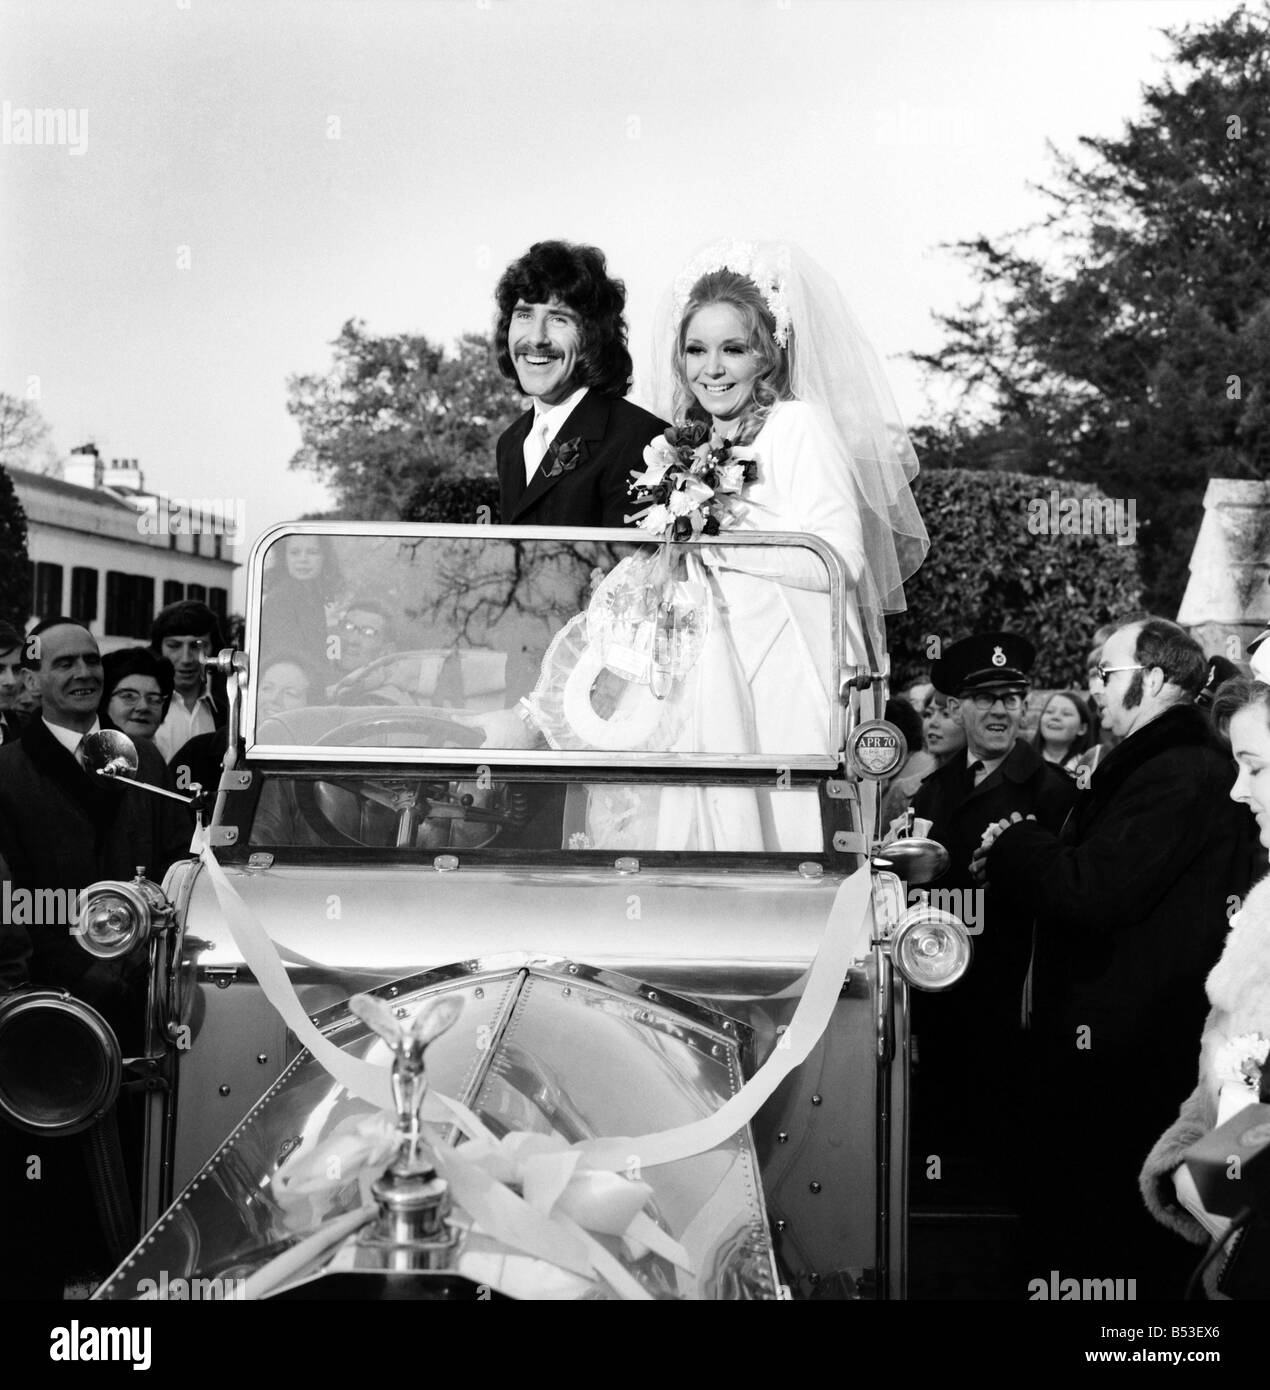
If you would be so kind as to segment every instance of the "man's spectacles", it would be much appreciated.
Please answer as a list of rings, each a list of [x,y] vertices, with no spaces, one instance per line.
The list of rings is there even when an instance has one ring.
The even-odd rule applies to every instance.
[[[370,639],[381,635],[381,631],[378,627],[359,625],[344,619],[340,626],[342,631],[349,634],[358,634],[365,638]]]
[[[116,689],[112,695],[111,699],[118,699],[127,706],[134,706],[142,702],[152,708],[161,708],[164,697],[160,694],[149,694],[130,689]]]
[[[1007,712],[1018,712],[1023,706],[1025,698],[1022,694],[1015,692],[1005,694],[997,693],[981,693],[962,697],[974,705],[976,710],[983,712],[988,710],[999,701]]]
[[[1142,670],[1146,668],[1140,664],[1127,665],[1110,667],[1101,665],[1091,668],[1089,673],[1091,678],[1100,684],[1105,685],[1107,677],[1111,674],[1118,672],[1134,670]]]

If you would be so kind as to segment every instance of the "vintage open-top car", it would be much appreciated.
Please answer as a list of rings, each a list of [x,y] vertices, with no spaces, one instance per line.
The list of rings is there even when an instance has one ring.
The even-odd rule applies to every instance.
[[[258,541],[249,564],[247,651],[220,655],[232,702],[226,757],[191,853],[156,884],[96,884],[81,905],[81,944],[103,955],[149,945],[146,1053],[119,1061],[108,1032],[65,999],[47,1002],[82,1059],[25,1120],[48,1131],[87,1125],[110,1106],[121,1077],[147,1082],[139,1222],[144,1235],[95,1295],[103,1299],[239,1294],[299,1297],[901,1297],[905,1292],[908,987],[948,988],[966,968],[970,948],[960,922],[921,903],[914,888],[938,871],[939,846],[913,839],[876,854],[878,785],[905,757],[902,736],[882,720],[883,654],[854,659],[846,579],[837,556],[814,538],[756,532],[666,549],[614,531],[317,523],[277,527]],[[805,665],[789,672],[789,721],[759,741],[712,717],[708,682],[689,717],[688,682],[711,679],[707,561],[751,575],[755,603],[788,604],[779,575],[810,565],[824,576],[797,612]],[[287,545],[315,541],[340,574],[336,626],[284,567]],[[0,1046],[37,1045],[40,1011],[29,1006]]]

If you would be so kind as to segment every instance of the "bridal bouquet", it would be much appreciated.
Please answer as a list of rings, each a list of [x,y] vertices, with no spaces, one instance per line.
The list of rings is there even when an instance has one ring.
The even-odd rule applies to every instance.
[[[625,518],[645,530],[669,541],[683,541],[703,536],[715,536],[731,518],[746,483],[755,478],[758,464],[747,451],[734,449],[730,441],[711,435],[709,426],[701,421],[687,421],[670,427],[644,449],[645,469],[632,472],[629,491],[637,510]]]
[[[1214,1069],[1218,1086],[1229,1084],[1240,1086],[1256,1094],[1259,1090],[1262,1072],[1270,1052],[1270,1040],[1260,1034],[1244,1034],[1227,1041],[1219,1050],[1214,1061]]]

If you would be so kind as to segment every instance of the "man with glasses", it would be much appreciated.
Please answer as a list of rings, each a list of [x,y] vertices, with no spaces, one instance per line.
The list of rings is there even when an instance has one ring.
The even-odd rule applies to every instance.
[[[377,600],[370,598],[355,598],[349,605],[335,631],[338,644],[338,662],[341,672],[347,675],[357,671],[394,650],[390,616]]]
[[[1032,1214],[1036,1274],[1058,1268],[1062,1277],[1121,1277],[1137,1279],[1137,1297],[1180,1297],[1196,1254],[1149,1219],[1136,1182],[1145,1155],[1194,1083],[1197,1038],[1207,1011],[1204,980],[1221,952],[1230,913],[1248,888],[1252,840],[1248,813],[1228,797],[1235,774],[1226,751],[1195,704],[1208,667],[1201,647],[1174,622],[1151,618],[1123,626],[1106,641],[1095,670],[1104,726],[1121,740],[1102,760],[1061,833],[1031,822],[1000,824],[980,860],[992,885],[1028,899],[1038,918],[1033,971],[1034,1026],[1038,1048],[1035,1191],[1045,1193],[1044,1206]]]
[[[1030,816],[1057,831],[1077,797],[1075,782],[1019,737],[1035,652],[1030,641],[1013,633],[992,632],[972,636],[946,649],[930,676],[966,732],[966,748],[926,778],[913,801],[916,816],[931,821],[930,835],[951,853],[946,875],[929,885],[935,904],[958,912],[972,934],[974,956],[968,975],[945,995],[914,994],[912,1014],[920,1058],[914,1077],[912,1198],[915,1204],[996,1208],[1014,1203],[1013,1183],[1020,1173],[1005,1159],[1014,1152],[1008,1134],[1019,1101],[1022,995],[1031,943],[1031,909],[972,878],[971,862],[987,826],[1012,815]]]

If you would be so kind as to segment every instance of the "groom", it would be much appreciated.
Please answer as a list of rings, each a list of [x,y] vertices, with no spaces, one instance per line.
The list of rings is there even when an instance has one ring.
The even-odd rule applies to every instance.
[[[505,271],[497,287],[496,338],[500,371],[531,399],[532,406],[506,430],[497,443],[501,522],[505,524],[621,527],[632,504],[627,491],[631,471],[641,466],[644,447],[665,429],[664,421],[623,399],[631,384],[632,364],[626,345],[625,284],[607,275],[604,254],[596,248],[557,241],[537,242]]]

